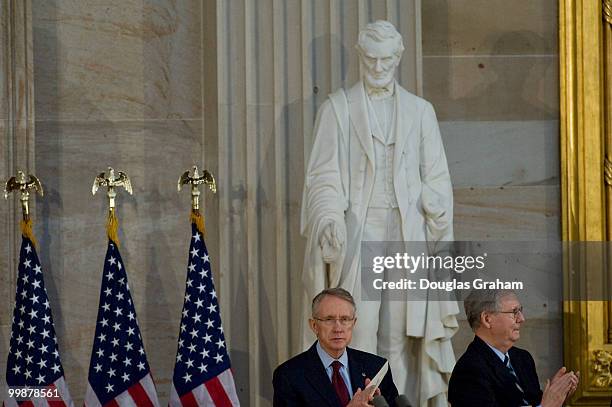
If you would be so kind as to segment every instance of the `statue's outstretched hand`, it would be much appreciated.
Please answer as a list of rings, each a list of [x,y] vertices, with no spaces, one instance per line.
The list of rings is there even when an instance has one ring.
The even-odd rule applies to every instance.
[[[340,227],[334,222],[329,222],[323,229],[319,239],[319,243],[321,247],[323,259],[324,263],[333,263],[339,259],[341,255],[342,246],[344,245],[345,241],[344,233],[342,232]]]

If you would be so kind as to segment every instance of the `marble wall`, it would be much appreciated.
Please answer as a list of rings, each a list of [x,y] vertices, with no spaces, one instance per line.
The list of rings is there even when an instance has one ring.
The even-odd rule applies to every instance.
[[[251,1],[177,0],[32,0],[36,136],[30,148],[36,173],[45,183],[46,195],[35,208],[35,225],[67,380],[77,405],[84,397],[105,248],[106,198],[90,194],[93,177],[110,165],[131,175],[135,196],[118,196],[122,249],[145,344],[162,404],[168,399],[184,285],[189,237],[189,193],[176,194],[177,176],[194,163],[203,163],[218,176],[219,195],[206,197],[208,239],[239,395],[244,405],[271,405],[271,374],[276,365],[299,350],[301,272],[304,242],[298,231],[304,166],[309,154],[314,113],[327,94],[358,79],[353,45],[360,25],[377,18],[389,18],[400,28],[407,46],[399,76],[403,85],[433,102],[439,118],[455,189],[456,237],[462,240],[559,240],[557,13],[555,1],[451,0],[257,0]],[[561,314],[557,303],[531,304],[521,344],[533,351],[542,379],[561,364]],[[14,283],[14,245],[9,238],[0,242],[0,370],[5,364]],[[0,80],[0,144],[2,180],[13,170],[12,140],[6,130],[9,120],[7,80]],[[0,232],[13,236],[16,212],[4,205],[0,209]],[[459,355],[472,335],[464,322],[453,343]],[[7,79],[7,52],[0,52],[0,78]],[[0,45],[6,32],[6,19],[0,18]]]
[[[121,191],[117,197],[121,247],[149,361],[162,402],[168,398],[185,283],[187,254],[190,236],[189,213],[190,193],[177,194],[176,183],[179,175],[195,163],[201,164],[203,139],[202,3],[198,1],[85,1],[59,0],[55,1],[33,1],[34,53],[36,116],[36,174],[45,182],[46,194],[37,207],[35,231],[41,243],[39,254],[46,272],[46,282],[53,308],[66,377],[75,401],[79,404],[84,396],[95,323],[104,255],[106,248],[105,223],[108,203],[104,193],[91,197],[93,177],[110,166],[128,173],[135,191],[132,197]]]
[[[559,95],[558,84],[557,3],[549,0],[507,2],[503,0],[433,0],[422,2],[423,72],[424,97],[434,104],[439,119],[455,193],[455,231],[457,240],[530,241],[560,241]],[[559,302],[524,299],[528,306],[519,346],[529,349],[535,357],[541,381],[552,375],[562,365],[562,312]],[[453,342],[456,354],[460,355],[473,337],[465,319]],[[542,267],[556,267],[553,273],[562,280],[562,270],[552,263]]]

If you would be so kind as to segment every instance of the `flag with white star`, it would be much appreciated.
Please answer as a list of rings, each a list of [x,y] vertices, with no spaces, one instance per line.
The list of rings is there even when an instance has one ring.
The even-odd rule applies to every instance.
[[[95,335],[90,362],[87,391],[84,403],[86,407],[116,406],[159,406],[158,398],[147,360],[133,302],[131,296],[125,267],[116,244],[109,239],[104,265]]]
[[[188,265],[186,286],[170,400],[170,407],[225,406],[239,406],[239,404],[221,321],[219,306],[213,280],[208,253],[201,232],[193,222]]]
[[[6,407],[15,407],[19,405],[40,406],[74,406],[64,379],[64,373],[60,357],[50,304],[44,282],[42,269],[33,242],[24,235],[21,246],[18,269],[18,276],[15,305],[13,314],[9,353],[7,362],[6,381],[8,388],[51,389],[47,398],[8,398],[9,391],[4,403]]]

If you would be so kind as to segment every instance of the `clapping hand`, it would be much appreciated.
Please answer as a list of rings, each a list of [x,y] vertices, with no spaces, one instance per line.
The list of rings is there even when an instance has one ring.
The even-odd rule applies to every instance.
[[[573,371],[567,372],[566,368],[562,367],[552,378],[547,381],[542,398],[542,407],[561,407],[570,396],[576,391],[579,382],[580,372],[574,373]]]
[[[350,402],[346,407],[371,407],[370,401],[372,401],[375,396],[381,395],[380,389],[372,387],[369,388],[367,387],[371,380],[367,378],[365,380],[365,387],[363,391],[361,388],[358,388]]]
[[[569,399],[575,392],[578,386],[579,381],[580,377],[580,372],[578,371],[574,373],[573,371],[567,373],[567,368],[563,367],[559,369],[559,370],[551,380],[551,382],[565,375],[569,375],[571,384],[570,389],[564,401],[565,404]]]

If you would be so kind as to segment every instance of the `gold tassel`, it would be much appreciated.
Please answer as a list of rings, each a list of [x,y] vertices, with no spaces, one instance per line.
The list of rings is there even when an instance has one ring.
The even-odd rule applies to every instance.
[[[118,248],[119,246],[118,231],[118,220],[117,218],[114,210],[110,210],[107,223],[107,234],[109,239],[114,242],[114,243]]]
[[[204,236],[205,232],[204,220],[204,216],[202,215],[198,209],[192,209],[190,216],[190,219],[191,223],[195,223],[197,228],[202,235]]]
[[[32,220],[29,218],[26,220],[22,220],[20,224],[22,233],[23,236],[31,241],[36,248],[37,244],[37,243],[33,233],[33,224]]]

